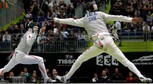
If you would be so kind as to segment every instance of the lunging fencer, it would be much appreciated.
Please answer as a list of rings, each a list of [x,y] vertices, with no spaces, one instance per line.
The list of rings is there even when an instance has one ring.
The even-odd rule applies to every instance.
[[[8,64],[4,66],[4,67],[0,69],[0,76],[3,76],[5,72],[8,72],[18,64],[38,64],[39,69],[44,79],[44,82],[53,82],[52,79],[50,79],[47,75],[45,66],[43,58],[38,56],[33,55],[29,55],[29,53],[36,38],[38,33],[38,28],[39,27],[35,26],[32,28],[34,29],[30,28],[28,30],[21,38],[20,42],[12,55],[12,57],[8,63]]]
[[[92,58],[97,56],[102,53],[106,53],[114,57],[115,58],[126,67],[127,67],[134,73],[139,77],[140,81],[145,82],[151,82],[152,80],[151,78],[147,78],[143,76],[133,63],[129,61],[121,51],[115,44],[112,38],[112,37],[109,32],[106,25],[106,21],[116,21],[133,22],[140,22],[142,21],[138,18],[133,18],[125,16],[119,15],[112,15],[104,13],[105,12],[98,11],[98,8],[96,4],[92,2],[89,2],[87,5],[87,9],[88,11],[85,16],[79,19],[75,19],[71,18],[64,19],[54,18],[54,22],[59,23],[71,25],[75,26],[84,27],[88,34],[89,38],[91,38],[94,44],[94,45],[90,47],[90,48],[85,51],[80,55],[72,66],[70,70],[66,75],[62,76],[57,76],[58,79],[63,82],[67,82],[67,80],[71,78],[71,77],[75,72],[81,65],[84,62]]]

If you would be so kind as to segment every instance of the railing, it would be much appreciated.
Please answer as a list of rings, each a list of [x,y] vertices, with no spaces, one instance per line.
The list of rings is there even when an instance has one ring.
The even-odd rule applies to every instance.
[[[22,14],[24,10],[22,2],[22,0],[10,0],[8,1],[12,3],[13,4],[8,6],[10,7],[6,9],[4,8],[0,9],[0,28],[11,22],[13,20],[14,20]]]
[[[75,41],[60,41],[50,42],[46,42],[41,44],[37,44],[36,42],[34,43],[32,49],[31,48],[31,53],[81,53],[85,50],[90,46],[92,45],[90,41],[86,41],[82,40],[82,41],[77,40]],[[121,43],[121,45],[118,45],[120,49],[124,52],[153,52],[153,41],[133,40],[122,40]],[[10,42],[0,42],[0,53],[11,52],[17,47],[18,41],[17,43],[13,42],[14,43]]]
[[[83,40],[82,41],[80,40],[76,40],[72,41],[62,41],[48,42],[41,44],[38,45],[37,43],[34,43],[32,50],[32,52],[37,52],[35,53],[40,52],[46,53],[53,52],[51,53],[56,52],[54,53],[58,52],[65,53],[72,52],[70,53],[77,52],[83,52],[87,46],[87,41]]]
[[[74,39],[76,40],[57,40],[49,42],[45,41],[43,41],[45,42],[41,44],[37,44],[36,41],[33,45],[31,52],[36,53],[66,53],[73,52],[71,53],[82,52],[90,46],[93,44],[89,41],[83,40],[78,40]],[[144,34],[141,32],[134,33],[132,32],[128,32],[126,33],[122,33],[120,37],[121,41],[122,42],[118,45],[120,49],[124,52],[152,52],[153,50],[153,34],[151,33]],[[12,52],[17,46],[19,42],[4,42],[0,41],[0,50],[1,54],[3,52]]]
[[[83,52],[88,46],[88,42],[84,40],[75,40],[73,41],[60,41],[50,42],[46,42],[41,44],[37,44],[36,42],[34,43],[32,48],[31,51],[33,53],[51,53],[49,52],[54,53],[65,53],[72,52],[70,53]],[[17,47],[18,43],[19,42],[0,42],[0,50],[1,54],[3,52],[11,52]]]
[[[122,31],[120,37],[123,41],[123,39],[128,40],[132,39],[136,39],[139,40],[137,39],[142,40],[153,40],[153,32],[144,33],[140,31],[138,32],[134,31],[132,32],[124,31],[123,33]]]

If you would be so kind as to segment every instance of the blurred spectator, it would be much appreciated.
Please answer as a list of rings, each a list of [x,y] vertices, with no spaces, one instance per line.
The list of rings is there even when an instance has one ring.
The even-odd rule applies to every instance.
[[[135,78],[134,75],[132,72],[129,72],[127,77],[126,78],[126,82],[130,83],[134,83],[137,82],[136,76]]]
[[[13,33],[20,33],[18,25],[15,25],[13,31]]]
[[[45,31],[44,31],[41,29],[39,34],[37,38],[37,43],[38,47],[36,48],[38,48],[38,52],[43,52],[44,48],[44,44],[46,40]]]
[[[14,77],[14,71],[13,73],[12,71],[8,73],[10,74],[6,77],[9,81],[9,83],[12,83],[13,82],[12,78]]]
[[[29,82],[31,80],[31,76],[30,73],[29,73],[27,68],[25,66],[24,68],[24,76],[27,82]]]
[[[22,0],[24,5],[25,12],[27,13],[30,8],[31,2],[31,0]]]
[[[51,12],[48,12],[46,18],[48,19],[46,20],[51,20],[53,17]]]
[[[81,33],[80,29],[77,34],[77,39],[79,43],[79,44],[81,47],[85,47],[87,43],[87,38],[86,40],[87,36],[85,32],[86,31],[82,31]]]
[[[54,35],[58,35],[59,34],[59,30],[57,26],[57,24],[55,24],[53,30]]]
[[[72,4],[68,4],[66,14],[67,12],[67,17],[73,17],[74,15],[74,10],[72,6],[70,5]]]
[[[105,70],[107,75],[110,76],[110,72],[108,68],[104,68],[104,70]]]
[[[50,69],[46,69],[46,74],[47,72],[48,77],[51,77]]]
[[[54,43],[56,38],[55,37],[52,30],[49,30],[47,35],[46,40],[47,41],[46,46],[47,50],[45,51],[49,51],[48,52],[52,50],[53,48]]]
[[[9,72],[9,74],[8,78],[13,78],[14,76],[14,72],[10,71],[12,72]]]
[[[116,21],[114,25],[115,27],[116,29],[117,27],[117,30],[121,31],[121,26],[122,28],[121,22],[117,21]]]
[[[8,29],[7,29],[9,33],[13,34],[14,32],[14,24],[12,23]]]
[[[55,82],[61,82],[55,77],[58,76],[58,73],[56,69],[53,69],[52,72],[51,79]]]
[[[153,22],[153,16],[151,15],[151,11],[149,11],[146,18],[146,24],[147,22],[150,27]]]
[[[46,20],[42,23],[42,27],[45,27],[46,31],[46,32],[51,29],[51,26],[47,20],[45,19]]]
[[[7,33],[9,32],[7,31],[5,31],[5,33],[2,38],[2,41],[5,42],[11,42],[11,35]]]
[[[62,28],[61,34],[64,41],[67,41],[68,37],[69,34],[65,28]]]
[[[31,6],[32,10],[31,8],[32,12],[33,21],[36,22],[38,18],[39,7],[37,3],[38,2],[33,2],[33,5]]]
[[[68,50],[71,51],[75,51],[76,46],[75,45],[76,41],[76,37],[73,31],[74,30],[71,30],[68,36]]]
[[[102,83],[107,83],[111,81],[109,76],[107,74],[105,70],[103,70],[99,79],[99,82]]]
[[[23,82],[27,82],[26,78],[24,74],[24,71],[21,71],[19,75],[19,77],[20,77],[25,81]]]
[[[125,9],[126,9],[126,15],[129,16],[134,16],[134,9],[132,4],[130,2],[129,5],[127,5]]]
[[[25,16],[25,17],[29,19],[32,18],[32,15],[30,11],[29,10]]]
[[[33,70],[32,77],[31,76],[31,81],[32,83],[36,83],[38,79],[37,78],[37,74],[36,70]]]
[[[41,6],[41,10],[44,14],[44,16],[45,18],[47,14],[50,9],[48,5],[49,1],[50,0],[48,0],[42,1],[45,3],[41,4],[40,8]]]
[[[96,73],[94,73],[94,75],[92,79],[92,82],[96,83],[97,81],[98,83],[98,74]]]
[[[48,5],[51,11],[52,13],[53,11],[53,5],[54,7],[53,2],[52,0],[49,0],[49,4]]]
[[[20,40],[19,34],[15,34],[14,38],[13,39],[13,44],[12,45],[14,50],[16,48]]]
[[[123,6],[124,8],[123,3],[121,0],[117,0],[113,5],[113,8],[111,10],[112,13],[116,15],[119,15],[123,13],[122,11],[124,11],[123,8],[124,10]]]
[[[20,32],[22,36],[26,31],[27,31],[22,23],[21,25],[20,23]]]
[[[115,68],[115,71],[112,75],[111,79],[114,80],[123,80],[123,77],[119,70],[119,68]]]
[[[150,27],[150,25],[149,27],[147,23],[145,23],[145,25],[141,28],[143,29],[144,41],[150,40],[149,39]]]
[[[111,31],[112,35],[116,38],[114,39],[119,39],[119,36],[117,35],[120,35],[121,29],[121,23],[118,21],[116,21],[112,27],[111,29],[113,30]]]

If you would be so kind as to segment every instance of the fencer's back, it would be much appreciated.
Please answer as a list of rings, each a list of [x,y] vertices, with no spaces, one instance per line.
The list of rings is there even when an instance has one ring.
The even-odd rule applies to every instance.
[[[88,34],[88,35],[92,35],[98,33],[103,33],[101,32],[109,33],[106,25],[105,22],[104,16],[102,12],[98,11],[96,12],[90,12],[86,14],[83,21],[84,23],[84,28],[87,30]]]
[[[32,34],[27,31],[23,36],[24,37],[21,37],[20,43],[18,45],[16,49],[17,50],[24,52],[26,54],[28,54],[30,52],[32,45],[28,45],[27,40],[28,34]]]

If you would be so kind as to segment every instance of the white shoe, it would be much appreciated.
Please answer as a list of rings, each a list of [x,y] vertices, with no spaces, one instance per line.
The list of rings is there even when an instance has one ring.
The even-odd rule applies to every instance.
[[[1,78],[4,74],[4,70],[2,69],[0,69],[0,76]]]
[[[64,76],[56,76],[56,78],[60,81],[64,83],[67,83],[66,77]]]
[[[51,78],[47,77],[49,78],[44,79],[44,83],[50,83],[54,82]]]
[[[143,77],[139,77],[139,80],[142,82],[146,82],[151,83],[152,81],[152,79],[150,78]]]

